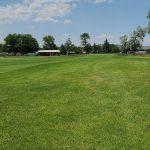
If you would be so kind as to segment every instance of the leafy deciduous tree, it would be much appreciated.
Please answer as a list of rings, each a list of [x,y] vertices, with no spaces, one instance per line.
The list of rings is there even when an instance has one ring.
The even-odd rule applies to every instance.
[[[149,21],[147,30],[149,34],[150,32],[150,11],[149,9],[148,16],[147,17]]]
[[[123,35],[125,36],[120,37],[121,45],[121,51],[122,53],[126,53],[127,54],[129,50],[128,36],[127,35]]]
[[[142,48],[142,43],[144,39],[146,32],[146,30],[139,26],[140,27],[136,27],[138,28],[134,31],[133,32],[131,35],[129,42],[129,46],[131,51],[137,51],[137,50]]]
[[[82,47],[83,45],[85,52],[86,50],[86,48],[87,50],[89,45],[88,40],[90,39],[90,35],[88,33],[84,33],[80,36],[81,42]]]
[[[120,51],[119,47],[114,44],[110,44],[110,47],[111,53],[119,53]]]
[[[57,48],[57,47],[54,41],[55,41],[54,37],[50,35],[43,37],[44,45],[43,44],[43,49],[50,50],[56,50]]]
[[[12,53],[12,52],[16,54],[19,53],[23,54],[27,53],[31,53],[37,51],[39,47],[38,43],[36,39],[31,36],[33,35],[27,34],[9,34],[4,40],[5,42],[4,47],[6,52],[11,53]]]
[[[90,37],[88,33],[83,33],[80,37],[82,46],[84,46],[85,47],[88,43],[88,39],[90,39]]]
[[[67,53],[68,55],[70,52],[74,52],[75,48],[75,47],[70,38],[68,38],[65,43],[64,45]]]

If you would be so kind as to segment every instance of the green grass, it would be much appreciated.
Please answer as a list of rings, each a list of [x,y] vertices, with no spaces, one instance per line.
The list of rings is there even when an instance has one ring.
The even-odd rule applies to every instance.
[[[52,57],[20,57],[0,58],[0,149],[5,150],[149,150],[150,148],[150,58],[134,56],[100,55],[86,55],[84,56]]]

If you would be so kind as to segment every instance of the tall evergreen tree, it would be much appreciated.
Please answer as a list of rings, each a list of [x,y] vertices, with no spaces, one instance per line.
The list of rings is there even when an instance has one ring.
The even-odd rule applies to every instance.
[[[90,52],[91,54],[92,48],[91,44],[86,44],[85,48],[84,49],[88,55]]]
[[[4,51],[3,50],[3,44],[0,43],[0,52]]]
[[[94,54],[98,53],[98,48],[96,44],[94,42],[93,48],[92,46],[93,53],[96,53]]]
[[[107,37],[105,41],[104,40],[103,48],[103,52],[106,53],[110,53],[111,52],[110,47],[110,45],[107,39]]]
[[[65,46],[62,44],[60,48],[60,52],[62,55],[66,55],[67,53]]]

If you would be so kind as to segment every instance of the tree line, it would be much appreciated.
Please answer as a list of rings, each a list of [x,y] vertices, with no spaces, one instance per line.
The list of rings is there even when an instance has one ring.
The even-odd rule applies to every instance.
[[[80,36],[81,42],[81,47],[79,46],[75,46],[72,42],[70,38],[67,39],[64,44],[61,45],[60,50],[62,54],[71,54],[73,53],[78,54],[83,53],[83,52],[88,54],[91,53],[97,54],[100,53],[116,53],[120,52],[120,51],[119,47],[114,44],[110,44],[108,40],[106,39],[103,44],[98,44],[94,43],[92,46],[89,42],[90,36],[88,33],[84,33]]]
[[[12,55],[19,55],[17,54],[23,55],[29,53],[33,53],[40,49],[47,50],[55,50],[59,49],[61,53],[61,54],[65,55],[70,54],[79,54],[84,52],[88,54],[91,53],[116,53],[120,51],[118,47],[114,44],[110,44],[108,40],[106,39],[104,42],[104,44],[98,44],[94,43],[92,46],[89,42],[90,36],[88,33],[84,33],[80,36],[81,42],[81,46],[77,46],[74,44],[73,43],[70,38],[66,39],[66,41],[61,46],[57,46],[55,42],[55,38],[51,35],[44,36],[43,39],[43,44],[42,48],[40,48],[37,40],[32,35],[28,34],[8,34],[4,40],[4,44],[0,44],[0,52],[4,52],[9,54]]]
[[[129,36],[127,35],[122,35],[124,36],[120,37],[121,45],[121,52],[126,54],[130,52],[131,53],[135,53],[135,51],[137,51],[143,48],[141,47],[143,46],[142,43],[144,41],[144,37],[145,37],[147,33],[150,34],[150,11],[149,9],[148,16],[147,16],[149,23],[148,21],[148,26],[144,28],[143,28],[140,26],[137,27],[136,30],[134,30]]]
[[[65,55],[70,54],[78,54],[83,53],[83,52],[88,54],[91,53],[97,54],[98,53],[119,53],[120,51],[123,53],[134,52],[138,50],[142,49],[142,43],[147,32],[148,33],[150,34],[150,10],[147,17],[149,21],[148,26],[149,27],[143,28],[139,26],[136,30],[132,32],[130,36],[126,35],[120,37],[121,45],[119,46],[112,44],[109,43],[108,39],[105,40],[103,44],[98,44],[94,43],[92,46],[89,41],[91,36],[87,33],[85,33],[81,34],[80,38],[81,42],[81,46],[77,46],[72,42],[70,38],[66,39],[66,41],[61,46],[57,46],[55,42],[55,38],[51,35],[44,36],[43,39],[43,46],[44,47],[40,48],[37,40],[32,35],[28,34],[8,34],[4,40],[4,44],[0,44],[0,52],[3,53],[1,52],[7,53],[11,55],[16,55],[18,54],[23,55],[29,53],[33,53],[40,49],[49,50],[54,50],[59,49],[61,53],[61,54]]]

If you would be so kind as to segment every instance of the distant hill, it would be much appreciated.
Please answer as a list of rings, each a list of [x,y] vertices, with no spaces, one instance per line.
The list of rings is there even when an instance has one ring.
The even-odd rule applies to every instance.
[[[150,49],[150,46],[143,46],[144,51],[145,50]]]
[[[143,46],[144,51],[145,50],[149,50],[150,48],[150,46]],[[118,46],[120,49],[121,45],[120,45],[115,45]]]

